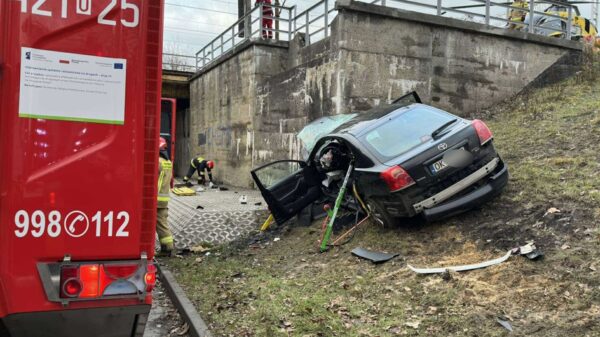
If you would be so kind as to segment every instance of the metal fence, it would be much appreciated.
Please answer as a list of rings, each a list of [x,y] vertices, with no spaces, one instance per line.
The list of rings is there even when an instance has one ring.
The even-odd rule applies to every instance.
[[[404,9],[439,16],[449,17],[481,23],[491,27],[497,27],[525,31],[532,33],[571,39],[577,28],[572,25],[576,8],[565,1],[547,0],[523,1],[520,6],[517,1],[512,3],[488,0],[463,0],[460,6],[456,6],[456,0],[434,0],[423,2],[412,0],[358,0],[360,1],[387,7]],[[560,10],[565,16],[553,14]],[[554,6],[557,10],[543,11]]]
[[[162,69],[167,70],[187,72],[194,72],[197,70],[196,61],[196,57],[187,55],[176,54],[172,53],[163,53]]]
[[[509,3],[498,0],[463,0],[460,6],[456,6],[456,0],[393,0],[355,0],[361,2],[439,16],[450,17],[484,24],[490,27],[498,27],[569,39],[576,33],[577,27],[572,25],[575,13],[575,7],[565,2],[556,0],[541,0],[522,2],[521,7],[515,2]],[[332,23],[337,15],[335,8],[335,0],[320,0],[301,13],[296,13],[296,6],[289,7],[259,4],[209,43],[193,57],[183,56],[187,61],[182,65],[167,62],[167,66],[195,70],[199,70],[209,65],[222,55],[250,39],[272,39],[280,41],[290,41],[298,34],[304,34],[306,46],[330,36]],[[265,20],[272,20],[272,27],[264,25]],[[557,10],[549,11],[543,10],[555,6]],[[195,62],[190,63],[187,58],[194,58]],[[560,12],[567,15],[556,15]]]
[[[295,7],[286,7],[274,5],[265,6],[261,3],[215,38],[196,54],[196,65],[197,69],[201,69],[232,49],[250,39],[254,38],[273,39],[281,41],[290,41],[293,37],[293,33],[294,15]],[[262,25],[269,20],[273,23],[270,27]]]
[[[294,36],[299,33],[303,33],[305,37],[305,41],[307,45],[318,41],[329,36],[331,32],[331,24],[337,15],[337,10],[335,10],[335,0],[324,0],[318,2],[304,11],[296,15],[294,19]]]

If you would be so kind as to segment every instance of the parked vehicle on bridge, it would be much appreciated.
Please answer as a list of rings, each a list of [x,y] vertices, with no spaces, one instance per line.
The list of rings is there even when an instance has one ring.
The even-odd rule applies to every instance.
[[[375,220],[385,225],[390,225],[400,218],[420,215],[430,221],[439,219],[465,211],[483,203],[501,192],[508,180],[507,167],[494,148],[492,133],[485,123],[479,120],[470,121],[433,107],[423,104],[417,94],[413,92],[397,100],[389,106],[378,107],[363,113],[346,114],[320,118],[306,126],[298,136],[308,150],[306,160],[281,160],[253,169],[252,175],[277,223],[283,223],[323,196],[334,200],[350,164],[355,167],[351,174],[351,180]]]
[[[563,38],[566,36],[569,14],[568,7],[564,5],[552,5],[545,10],[544,13],[549,15],[535,15],[533,20],[535,25],[534,29],[535,33],[552,37],[559,37]],[[571,39],[580,40],[594,39],[597,37],[598,33],[596,26],[592,23],[592,21],[582,16],[577,6],[572,6],[573,9],[571,27]],[[527,15],[523,21],[528,24],[531,20],[530,15]]]
[[[163,1],[119,0],[81,1],[3,1],[0,6],[0,99],[3,108],[0,117],[1,152],[0,179],[0,337],[21,337],[142,336],[152,301],[152,292],[156,279],[156,267],[153,263],[155,238],[160,110]]]

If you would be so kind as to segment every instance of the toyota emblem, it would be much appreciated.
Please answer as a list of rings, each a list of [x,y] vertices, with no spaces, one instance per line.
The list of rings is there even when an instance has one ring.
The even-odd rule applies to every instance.
[[[446,143],[441,143],[436,147],[441,151],[446,150],[448,146],[447,145]]]

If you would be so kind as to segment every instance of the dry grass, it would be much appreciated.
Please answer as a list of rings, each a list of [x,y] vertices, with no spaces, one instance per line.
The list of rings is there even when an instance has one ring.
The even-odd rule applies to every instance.
[[[167,262],[217,336],[506,336],[507,332],[494,320],[499,316],[507,318],[514,327],[513,336],[600,336],[599,238],[600,208],[600,155],[596,145],[600,143],[600,83],[579,76],[556,86],[531,93],[493,111],[487,123],[494,132],[496,147],[508,164],[511,175],[510,184],[501,197],[482,208],[440,223],[385,229],[369,226],[359,232],[349,244],[322,254],[317,254],[318,225],[278,229],[282,241],[274,242],[269,235],[256,247],[224,246],[198,264],[193,256]],[[510,248],[534,239],[546,253],[545,260],[534,262],[517,256],[500,265],[465,273],[452,273],[448,279],[437,276],[417,276],[405,267],[407,263],[419,266],[436,266],[476,262],[500,256]],[[357,246],[402,254],[399,258],[379,266],[351,257],[350,250]],[[545,214],[549,207],[559,208],[561,213]]]

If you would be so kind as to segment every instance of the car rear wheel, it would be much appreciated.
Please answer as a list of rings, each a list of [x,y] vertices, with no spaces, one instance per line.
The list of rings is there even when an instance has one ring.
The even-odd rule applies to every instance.
[[[391,227],[396,223],[396,219],[389,214],[385,209],[379,202],[372,199],[367,199],[367,207],[374,221],[379,225],[386,227]]]

